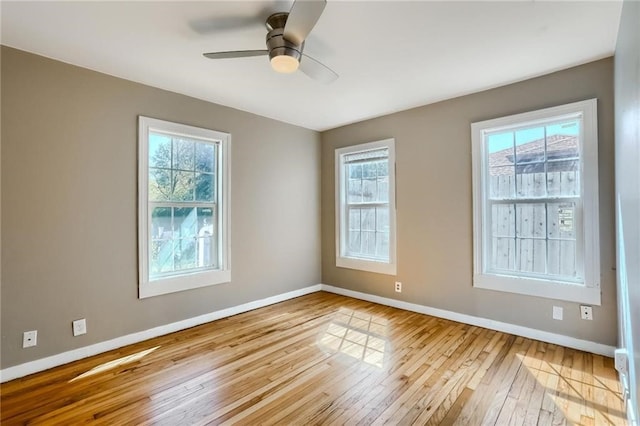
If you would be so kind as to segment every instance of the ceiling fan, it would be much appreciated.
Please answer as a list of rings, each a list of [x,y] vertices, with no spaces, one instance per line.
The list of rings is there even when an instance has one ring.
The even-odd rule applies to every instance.
[[[212,59],[225,59],[268,55],[273,69],[280,73],[292,73],[299,69],[308,76],[323,83],[330,83],[338,79],[338,74],[318,61],[303,53],[306,38],[313,28],[320,17],[326,5],[326,0],[296,0],[292,6],[290,12],[279,12],[271,14],[266,21],[268,32],[266,38],[267,49],[259,50],[229,51],[204,53],[205,57]]]

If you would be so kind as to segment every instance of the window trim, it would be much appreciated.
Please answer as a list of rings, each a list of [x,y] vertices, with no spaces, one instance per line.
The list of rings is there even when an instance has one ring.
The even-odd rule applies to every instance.
[[[336,266],[346,268],[396,276],[397,271],[396,246],[396,187],[395,180],[396,176],[395,157],[395,139],[391,138],[382,140],[335,149],[335,224],[336,256]],[[346,193],[344,183],[344,166],[343,159],[345,155],[366,151],[376,150],[383,148],[388,148],[389,194],[389,262],[379,260],[350,257],[345,255],[346,221],[342,219],[346,213]]]
[[[231,134],[143,116],[138,116],[138,241],[139,283],[138,287],[140,299],[229,282],[231,281],[230,243],[230,226],[229,222],[230,204],[230,148]],[[220,268],[215,270],[193,271],[153,280],[149,280],[149,267],[148,258],[150,226],[151,226],[148,195],[149,188],[148,171],[149,167],[148,156],[149,135],[150,131],[154,131],[219,142],[220,151],[218,163],[219,171],[217,182],[217,192],[218,196],[216,204],[218,215],[218,224],[220,236],[219,247],[221,251],[220,262]]]
[[[599,220],[597,114],[597,98],[479,122],[471,123],[472,143],[473,228],[474,267],[473,274],[473,287],[561,300],[601,305],[600,276]],[[486,247],[485,235],[490,234],[485,217],[487,206],[485,195],[488,191],[486,178],[486,145],[484,141],[485,134],[511,129],[522,126],[528,126],[564,118],[581,118],[580,162],[581,182],[582,220],[581,229],[583,245],[583,283],[572,283],[565,281],[492,273],[487,272],[487,256],[483,255]]]

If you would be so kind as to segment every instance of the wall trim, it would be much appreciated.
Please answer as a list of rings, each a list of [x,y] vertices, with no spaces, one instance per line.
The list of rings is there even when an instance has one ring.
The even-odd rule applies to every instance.
[[[12,380],[85,358],[125,346],[210,322],[263,307],[305,295],[316,292],[321,291],[321,283],[300,289],[220,310],[138,332],[133,333],[87,346],[75,349],[51,356],[28,362],[0,370],[0,383]]]
[[[501,322],[485,318],[468,315],[403,301],[355,291],[329,285],[322,284],[320,288],[324,291],[401,309],[433,316],[467,324],[477,326],[558,345],[609,357],[614,355],[615,347],[585,340],[517,325]]]
[[[0,384],[12,380],[125,346],[217,320],[316,292],[323,291],[397,308],[503,332],[605,356],[613,357],[615,348],[607,345],[526,327],[440,309],[342,288],[324,284],[317,284],[300,289],[235,306],[123,336],[7,368],[0,371]]]

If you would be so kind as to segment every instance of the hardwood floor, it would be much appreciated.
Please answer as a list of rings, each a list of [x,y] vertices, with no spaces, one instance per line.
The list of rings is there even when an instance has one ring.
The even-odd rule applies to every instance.
[[[626,424],[620,391],[612,359],[510,335],[323,292],[319,292],[122,348],[1,385],[1,425],[26,424],[129,424],[190,425],[213,424],[336,424],[499,425],[572,424],[589,425]]]

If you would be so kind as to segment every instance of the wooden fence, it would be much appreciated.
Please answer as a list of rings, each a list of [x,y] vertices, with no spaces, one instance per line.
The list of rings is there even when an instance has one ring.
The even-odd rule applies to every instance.
[[[580,191],[579,171],[558,171],[545,173],[506,174],[491,176],[489,186],[491,209],[492,255],[490,265],[494,270],[514,271],[550,274],[567,277],[575,277],[577,273],[577,255],[576,228],[579,224],[579,212],[576,205]]]

